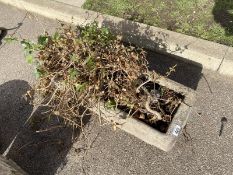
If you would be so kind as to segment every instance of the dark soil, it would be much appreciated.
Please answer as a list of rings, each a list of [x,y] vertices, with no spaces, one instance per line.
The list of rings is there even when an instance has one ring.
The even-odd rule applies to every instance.
[[[155,101],[149,105],[152,107],[150,108],[161,113],[162,115],[163,120],[153,120],[153,117],[147,113],[144,113],[140,111],[136,111],[135,109],[131,110],[126,106],[118,106],[118,108],[133,116],[135,118],[141,121],[158,130],[163,133],[166,133],[172,120],[176,113],[180,105],[184,98],[184,96],[183,95],[165,87],[158,84],[156,83],[150,82],[146,84],[145,83],[146,90],[147,88],[151,95],[155,97]]]

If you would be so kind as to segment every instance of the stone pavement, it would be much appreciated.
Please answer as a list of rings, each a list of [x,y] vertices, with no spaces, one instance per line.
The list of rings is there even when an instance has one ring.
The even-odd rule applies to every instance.
[[[100,126],[95,118],[91,118],[85,128],[85,134],[76,133],[77,141],[72,143],[73,132],[68,128],[62,128],[48,132],[37,133],[34,131],[43,129],[59,122],[42,120],[43,125],[39,123],[42,114],[36,114],[40,119],[36,120],[32,127],[29,127],[23,130],[13,147],[8,156],[16,162],[26,171],[30,174],[57,174],[61,175],[92,174],[110,175],[115,174],[162,175],[167,174],[178,175],[182,174],[201,175],[206,174],[223,175],[231,175],[233,171],[233,132],[232,128],[233,124],[233,78],[222,76],[178,60],[154,53],[149,53],[148,58],[150,62],[151,69],[155,69],[163,74],[172,65],[177,64],[177,69],[171,78],[176,81],[192,88],[196,90],[197,98],[186,129],[186,137],[181,135],[173,150],[169,154],[159,150],[119,130],[113,131],[112,127],[106,125]],[[33,67],[27,64],[23,57],[23,51],[17,43],[0,45],[0,153],[4,153],[3,152],[17,132],[22,129],[22,125],[29,115],[32,110],[32,106],[25,101],[22,96],[33,84],[35,80],[33,74]],[[35,40],[37,35],[46,30],[50,32],[54,31],[58,24],[54,21],[16,9],[12,7],[0,4],[0,27],[11,28],[22,22],[22,26],[16,31],[9,31],[9,34],[16,32],[16,36]],[[222,117],[226,117],[228,121],[224,129],[221,137],[218,136]]]

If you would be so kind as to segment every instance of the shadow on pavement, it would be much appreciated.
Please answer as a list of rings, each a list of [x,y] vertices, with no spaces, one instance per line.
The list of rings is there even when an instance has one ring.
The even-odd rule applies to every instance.
[[[183,59],[178,57],[174,58],[171,56],[167,56],[148,50],[157,50],[162,53],[169,51],[173,53],[177,52],[181,53],[190,48],[188,47],[193,43],[189,43],[181,47],[178,44],[175,50],[170,50],[170,46],[167,42],[170,36],[163,29],[159,29],[154,31],[147,25],[142,26],[135,22],[127,20],[120,20],[115,22],[111,20],[105,19],[103,22],[103,26],[110,28],[112,32],[118,35],[122,36],[122,40],[127,43],[134,43],[131,45],[136,45],[140,47],[148,48],[147,51],[148,53],[147,58],[149,62],[150,69],[155,71],[163,75],[165,75],[169,70],[169,68],[177,64],[176,72],[172,74],[169,78],[195,90],[197,88],[199,80],[201,79],[202,73],[202,67],[199,63],[187,61]]]
[[[80,132],[79,130],[74,131],[71,127],[64,126],[62,121],[53,116],[49,119],[47,115],[42,113],[46,111],[43,108],[39,109],[34,115],[29,125],[24,128],[22,127],[24,123],[30,115],[34,107],[28,103],[22,96],[31,88],[27,82],[19,80],[14,80],[0,85],[0,153],[2,154],[9,145],[12,140],[17,133],[17,132],[22,131],[17,138],[7,157],[13,160],[24,170],[31,175],[52,175],[56,173],[57,169],[66,163],[66,156],[72,145],[73,138],[79,136]],[[85,124],[89,121],[90,117],[86,116]]]
[[[114,20],[105,19],[102,24],[104,28],[105,27],[109,28],[114,34],[122,36],[122,40],[127,43],[131,43],[140,47],[152,48],[157,50],[164,51],[168,49],[167,39],[170,38],[168,34],[162,30],[156,32],[156,33],[152,30],[151,30],[150,26],[146,25],[142,27],[139,23],[128,20],[112,21]]]
[[[154,52],[148,52],[147,59],[149,63],[149,66],[150,70],[154,70],[162,75],[166,75],[167,72],[169,72],[169,68],[172,67],[176,65],[175,72],[171,73],[171,74],[168,78],[173,80],[190,88],[194,90],[196,90],[197,87],[200,79],[201,79],[202,75],[202,65],[197,65],[197,63],[192,63],[183,61],[180,57],[180,59],[165,55],[156,53]]]
[[[4,28],[0,27],[0,46],[2,43],[2,41],[7,34],[7,30]]]
[[[18,25],[18,26],[12,28],[8,28],[0,27],[0,46],[2,44],[2,40],[5,38],[8,33],[8,31],[13,30],[15,30],[14,33],[18,32],[16,31],[24,24],[22,22],[23,22],[25,18],[23,20],[20,24],[19,22]]]
[[[215,5],[212,12],[214,16],[214,20],[218,23],[223,27],[224,27],[226,35],[228,36],[233,35],[233,1],[231,0],[215,0]]]
[[[27,82],[19,80],[15,80],[2,84],[4,85],[0,85],[0,153],[3,153],[4,151],[10,143],[11,141],[17,133],[22,127],[27,118],[30,114],[33,108],[23,97],[23,96],[27,91],[31,89],[30,85]]]

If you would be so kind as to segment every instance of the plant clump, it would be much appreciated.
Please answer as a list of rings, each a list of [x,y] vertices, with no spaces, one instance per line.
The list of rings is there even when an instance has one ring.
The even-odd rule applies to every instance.
[[[139,48],[126,44],[110,33],[107,28],[99,28],[95,22],[83,27],[74,28],[70,26],[64,26],[52,35],[46,33],[38,38],[38,43],[35,44],[26,40],[21,41],[25,50],[27,61],[36,65],[36,74],[38,78],[35,87],[35,93],[42,97],[41,104],[49,107],[50,111],[54,114],[62,117],[67,122],[77,127],[82,127],[82,119],[85,114],[89,113],[89,109],[100,104],[104,104],[106,108],[119,108],[127,111],[129,115],[143,120],[147,123],[155,123],[159,121],[170,122],[173,114],[181,100],[176,93],[153,82],[160,76],[156,73],[148,70],[148,64],[146,58],[146,52]],[[36,57],[33,56],[36,50]]]

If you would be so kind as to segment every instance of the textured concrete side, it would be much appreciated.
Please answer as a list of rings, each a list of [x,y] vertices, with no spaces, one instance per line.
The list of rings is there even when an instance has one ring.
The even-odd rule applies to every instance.
[[[90,22],[94,21],[98,21],[100,25],[108,27],[112,29],[116,33],[121,35],[123,40],[151,50],[175,56],[198,65],[202,65],[204,68],[216,71],[221,70],[218,72],[227,75],[233,75],[232,59],[224,59],[225,54],[232,48],[227,46],[211,42],[193,37],[170,31],[167,30],[138,23],[107,15],[103,15],[92,11],[84,10],[75,6],[68,5],[54,1],[42,0],[39,1],[35,0],[19,0],[16,2],[13,0],[0,0],[1,2],[15,6],[19,8],[23,9],[40,14],[53,19],[58,19],[69,23],[73,22],[75,24],[83,25]]]
[[[27,175],[19,166],[12,161],[11,160],[7,160],[6,158],[0,155],[0,173],[3,175]]]
[[[71,5],[73,6],[82,7],[83,3],[84,5],[85,0],[56,0],[56,1]]]

